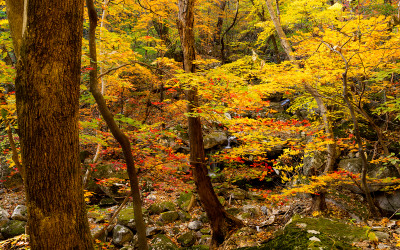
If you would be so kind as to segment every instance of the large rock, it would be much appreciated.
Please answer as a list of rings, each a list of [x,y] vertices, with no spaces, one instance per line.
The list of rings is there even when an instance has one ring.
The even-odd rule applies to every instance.
[[[11,219],[15,220],[26,221],[27,221],[27,210],[26,206],[22,205],[18,205],[14,210],[11,216]]]
[[[371,164],[369,164],[369,169],[367,169],[367,175],[373,178],[383,179],[389,177],[399,177],[399,174],[395,167],[390,165],[386,166],[379,166]],[[341,169],[354,173],[361,173],[362,167],[362,162],[361,158],[351,158],[347,159],[344,159],[339,162],[338,167]]]
[[[217,131],[216,131],[209,134],[205,135],[203,140],[204,142],[204,149],[210,149],[217,146],[227,145],[228,143],[228,141],[226,133],[222,131],[221,132]]]
[[[349,225],[339,221],[331,220],[324,218],[302,218],[299,216],[294,216],[289,224],[285,226],[284,230],[277,233],[276,237],[272,240],[258,248],[250,248],[253,249],[358,249],[352,246],[353,242],[368,240],[368,236],[370,232],[368,228],[363,228]]]
[[[116,225],[113,230],[113,235],[112,239],[114,244],[120,246],[124,245],[123,244],[132,240],[134,235],[133,236],[133,232],[128,228],[124,226],[120,225]]]
[[[319,173],[323,172],[324,170],[323,168],[325,167],[327,159],[326,154],[325,152],[315,151],[304,157],[303,162],[303,173],[306,177],[307,176],[315,175],[316,172]]]
[[[389,214],[392,214],[397,211],[400,207],[400,189],[395,191],[391,193],[379,192],[375,195],[375,200],[380,208],[385,212]]]
[[[8,212],[5,209],[1,208],[0,209],[0,227],[9,221],[9,216]]]
[[[179,249],[166,235],[160,234],[156,236],[151,242],[150,250],[174,250]]]
[[[127,206],[121,210],[117,217],[117,223],[121,225],[125,226],[131,229],[136,231],[136,226],[134,218],[134,214],[133,207],[131,206]]]
[[[9,221],[2,226],[1,225],[0,231],[2,235],[6,238],[11,238],[22,234],[25,233],[25,229],[26,223],[25,221],[9,220]]]

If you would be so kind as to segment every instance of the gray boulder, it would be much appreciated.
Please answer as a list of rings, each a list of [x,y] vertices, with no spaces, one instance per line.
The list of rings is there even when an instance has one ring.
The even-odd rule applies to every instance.
[[[124,245],[123,244],[132,240],[134,235],[133,236],[133,232],[128,228],[124,226],[120,225],[116,225],[113,230],[113,234],[112,239],[114,244],[120,246]]]
[[[26,206],[22,205],[18,205],[14,210],[11,216],[11,219],[16,220],[23,221],[27,221],[27,210]]]
[[[379,193],[375,195],[375,200],[380,208],[386,212],[387,213],[393,213],[397,211],[400,207],[400,191],[398,190],[397,190],[393,192],[389,194],[390,193]]]
[[[216,146],[228,145],[228,141],[226,133],[222,131],[216,131],[209,134],[205,135],[203,140],[204,142],[204,149],[210,149]]]
[[[374,164],[369,164],[369,169],[367,169],[367,175],[373,178],[383,179],[389,177],[399,177],[399,174],[395,167],[390,165],[384,166],[372,165]],[[362,162],[361,158],[351,158],[347,159],[344,159],[339,162],[338,167],[341,169],[354,173],[361,173],[362,169]]]
[[[195,230],[196,231],[201,229],[203,225],[204,224],[200,221],[193,221],[188,223],[188,228],[192,230]]]
[[[303,162],[303,174],[306,176],[310,176],[315,174],[315,172],[323,172],[327,160],[326,157],[326,153],[324,152],[316,151],[311,153],[310,154],[310,155],[304,157]]]
[[[251,205],[245,205],[242,207],[242,211],[245,213],[249,214],[251,218],[253,218],[259,216],[261,213],[260,209],[258,207]]]
[[[5,209],[1,208],[0,209],[0,227],[9,221],[9,216],[8,212]]]

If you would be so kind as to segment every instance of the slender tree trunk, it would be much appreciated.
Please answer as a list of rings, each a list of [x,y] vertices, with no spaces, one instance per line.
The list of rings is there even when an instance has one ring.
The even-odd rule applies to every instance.
[[[266,3],[271,19],[273,22],[278,35],[281,41],[281,44],[290,61],[295,61],[295,57],[293,56],[293,52],[291,47],[287,39],[286,35],[283,30],[279,19],[276,15],[273,7],[271,3],[271,0],[266,0]]]
[[[236,218],[226,213],[223,207],[219,201],[213,189],[206,165],[203,140],[202,130],[200,117],[192,115],[188,117],[189,125],[190,159],[191,168],[192,168],[197,191],[204,209],[211,223],[212,235],[211,249],[217,249],[219,245],[223,243],[235,230],[243,226],[242,222]],[[184,68],[187,73],[195,73],[195,66],[192,62],[195,60],[194,39],[193,25],[194,23],[194,0],[179,0],[178,4],[179,8],[178,26],[181,39],[182,49],[184,53]],[[187,91],[187,99],[189,103],[187,109],[188,113],[193,114],[198,106],[198,100],[197,89],[194,88]]]
[[[89,32],[89,48],[90,52],[91,66],[93,69],[90,73],[90,91],[95,99],[101,114],[106,122],[111,132],[122,148],[127,167],[127,170],[130,181],[132,198],[133,198],[133,204],[134,216],[136,224],[138,237],[138,243],[141,250],[147,250],[148,248],[146,236],[146,226],[143,219],[142,208],[142,204],[140,194],[138,177],[135,168],[134,159],[132,154],[130,142],[128,138],[119,128],[106,104],[105,100],[98,87],[97,66],[97,56],[95,38],[95,31],[97,24],[97,14],[94,5],[93,0],[86,0],[86,4],[88,9],[90,25]]]
[[[20,55],[20,50],[22,42],[22,36],[23,18],[24,4],[24,0],[6,0],[7,18],[9,21],[9,23],[11,34],[14,50],[15,55],[17,59],[17,61]]]
[[[317,90],[306,83],[304,83],[304,89],[308,92],[313,96],[317,103],[319,109],[321,113],[321,117],[323,118],[324,127],[327,134],[328,139],[332,140],[334,142],[327,145],[327,152],[328,154],[326,167],[324,173],[333,171],[337,156],[336,153],[336,145],[334,137],[332,128],[330,124],[328,116],[328,112],[325,105],[321,95],[319,94]],[[266,0],[267,5],[270,15],[282,44],[283,47],[290,61],[295,61],[295,57],[291,54],[293,53],[290,45],[287,40],[286,36],[282,28],[280,23],[279,18],[276,17],[275,12],[271,3],[270,0]]]
[[[327,138],[331,141],[327,146],[327,155],[328,153],[326,166],[324,172],[328,173],[333,171],[335,167],[335,163],[337,158],[336,149],[336,142],[334,137],[332,128],[328,116],[328,111],[322,98],[317,89],[314,88],[307,84],[304,84],[306,91],[310,93],[316,101],[322,117],[325,130]]]
[[[215,45],[220,45],[221,40],[221,36],[223,21],[223,13],[225,9],[226,5],[226,0],[221,0],[216,3],[216,4],[219,9],[217,21],[216,28],[214,34],[214,38],[213,38]]]
[[[28,210],[28,230],[30,237],[30,245],[32,250],[55,249],[94,249],[86,213],[86,206],[83,194],[79,154],[79,130],[78,126],[79,108],[79,97],[82,33],[83,25],[83,0],[70,0],[58,1],[44,0],[40,1],[31,0],[25,1],[25,5],[13,5],[22,1],[7,1],[7,8],[11,16],[19,16],[10,19],[15,49],[18,59],[16,83],[16,91],[18,122],[21,147],[22,163],[25,169],[24,181],[26,194],[26,203]]]
[[[346,64],[346,71],[342,74],[343,86],[343,98],[350,112],[353,123],[354,128],[354,132],[358,147],[358,151],[360,155],[362,161],[362,165],[361,182],[367,201],[369,209],[371,216],[376,217],[380,215],[380,212],[375,205],[372,198],[367,182],[366,178],[367,174],[367,171],[369,164],[366,158],[364,148],[363,150],[363,145],[359,127],[354,108],[352,104],[349,99],[349,96],[347,82],[347,61]],[[337,51],[334,52],[338,53]]]

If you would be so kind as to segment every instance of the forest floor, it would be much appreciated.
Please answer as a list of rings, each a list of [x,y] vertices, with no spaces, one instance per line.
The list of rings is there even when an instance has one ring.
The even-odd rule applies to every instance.
[[[277,232],[285,227],[290,221],[293,216],[297,214],[304,217],[319,218],[327,218],[340,221],[350,225],[362,228],[368,227],[376,229],[384,233],[386,236],[380,239],[372,237],[353,243],[353,246],[359,249],[399,249],[400,221],[392,218],[366,219],[361,219],[355,215],[362,202],[362,197],[348,193],[345,199],[341,199],[337,196],[332,195],[327,197],[327,209],[323,212],[312,212],[311,207],[312,203],[311,199],[301,195],[288,199],[285,203],[274,205],[263,199],[229,200],[225,200],[224,204],[225,208],[232,210],[234,208],[241,209],[246,206],[252,206],[259,207],[264,206],[269,209],[267,214],[263,213],[245,218],[241,218],[245,224],[245,229],[236,233],[221,246],[221,249],[235,249],[243,247],[255,247],[260,246],[274,238]],[[174,182],[158,180],[157,184],[157,188],[143,194],[144,208],[149,208],[150,205],[156,202],[170,201],[175,203],[182,190],[194,190],[194,184],[176,180]],[[22,187],[11,189],[1,189],[0,194],[0,207],[4,208],[11,215],[13,210],[16,206],[25,204],[25,197]],[[184,222],[180,221],[176,221],[171,223],[165,223],[161,225],[163,233],[175,243],[179,246],[177,239],[179,235],[189,230]],[[26,249],[29,245],[26,235],[0,242],[0,249]],[[198,201],[190,212],[192,219],[200,218],[204,213]],[[120,249],[109,242],[110,243],[97,243],[97,249]],[[160,215],[148,215],[149,224],[156,225]],[[210,229],[209,223],[203,223],[203,229]],[[228,188],[234,188],[234,187],[228,184]],[[278,192],[279,188],[271,192]],[[114,206],[114,212],[118,206]],[[92,223],[91,227],[97,226]],[[341,197],[344,197],[341,190]]]

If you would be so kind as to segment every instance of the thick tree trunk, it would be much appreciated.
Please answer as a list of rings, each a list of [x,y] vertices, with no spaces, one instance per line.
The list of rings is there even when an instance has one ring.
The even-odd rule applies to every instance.
[[[189,125],[190,159],[190,163],[192,168],[197,191],[204,209],[211,223],[212,235],[211,249],[215,249],[237,229],[243,226],[242,222],[236,218],[226,213],[223,207],[219,201],[213,189],[206,165],[203,141],[201,122],[200,117],[193,115],[188,117]],[[181,39],[182,49],[184,53],[184,68],[187,73],[195,73],[195,66],[193,62],[195,58],[193,25],[194,21],[194,17],[193,13],[194,7],[194,0],[179,0],[179,7],[178,26]],[[187,109],[190,114],[195,113],[198,106],[198,100],[197,89],[194,88],[187,91],[187,99],[189,103]]]
[[[127,170],[130,181],[132,198],[133,198],[133,208],[138,237],[138,245],[141,250],[147,250],[148,248],[146,236],[146,226],[143,219],[141,198],[140,194],[139,183],[132,153],[129,139],[119,128],[106,104],[105,100],[98,87],[97,66],[97,56],[95,38],[95,31],[97,24],[97,14],[94,5],[93,0],[86,0],[86,4],[88,8],[90,25],[89,32],[89,46],[92,71],[90,73],[90,90],[97,103],[100,112],[111,132],[122,148],[127,167]]]
[[[25,176],[24,180],[28,212],[28,230],[30,237],[30,245],[32,250],[55,249],[94,249],[86,213],[86,206],[83,194],[79,154],[79,135],[78,120],[82,30],[83,26],[83,0],[71,0],[57,1],[45,0],[39,1],[29,0],[24,17],[26,30],[22,37],[22,46],[17,67],[16,92],[19,132],[20,136],[22,161],[25,168]],[[13,45],[19,46],[18,37]],[[14,27],[19,27],[19,23],[10,25]],[[20,32],[18,28],[12,32]]]

